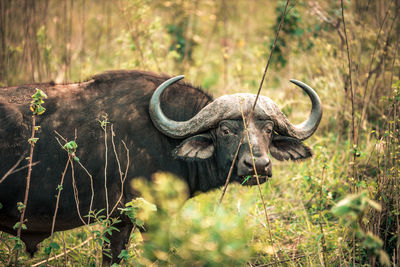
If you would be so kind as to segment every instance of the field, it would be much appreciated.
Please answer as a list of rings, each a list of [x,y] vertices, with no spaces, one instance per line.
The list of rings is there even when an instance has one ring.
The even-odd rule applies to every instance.
[[[257,93],[277,33],[280,28],[261,92],[275,101],[292,122],[299,123],[307,118],[310,108],[308,97],[288,81],[293,78],[305,82],[315,89],[322,101],[324,113],[318,131],[305,142],[314,152],[312,159],[301,161],[273,161],[273,176],[267,183],[252,187],[230,184],[220,204],[222,188],[195,196],[187,201],[186,189],[179,179],[165,173],[156,174],[153,186],[139,180],[130,185],[141,191],[143,199],[132,200],[125,209],[137,226],[132,233],[128,247],[120,255],[122,266],[400,266],[400,63],[399,58],[400,2],[396,0],[290,1],[286,10],[286,1],[258,0],[202,0],[184,1],[142,0],[94,1],[78,0],[48,1],[6,0],[0,2],[0,87],[29,83],[53,81],[59,83],[84,81],[103,71],[121,69],[140,69],[173,76],[184,74],[186,81],[199,86],[216,97],[240,92]],[[105,232],[112,231],[114,222],[97,212],[91,215],[97,223],[64,232],[55,232],[53,238],[43,241],[33,259],[26,253],[19,240],[0,231],[0,265],[43,266],[101,266],[101,250],[109,244]],[[141,234],[138,229],[144,222],[148,231]],[[285,13],[281,29],[279,24]],[[15,262],[16,252],[20,261]]]

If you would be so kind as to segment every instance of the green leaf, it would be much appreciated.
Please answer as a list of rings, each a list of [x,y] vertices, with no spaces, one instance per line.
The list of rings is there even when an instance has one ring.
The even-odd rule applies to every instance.
[[[20,228],[21,225],[21,229],[26,230],[27,228],[25,224],[22,224],[22,227],[20,222],[17,222],[13,227],[14,230],[16,230]]]
[[[127,252],[124,248],[124,250],[122,250],[120,254],[119,253],[118,258],[126,260],[129,259],[130,255],[129,256],[128,250]]]
[[[20,222],[18,222],[14,224],[13,229],[15,230],[19,229]]]
[[[22,212],[25,207],[25,205],[21,202],[17,202],[17,208],[20,213]]]
[[[68,151],[68,153],[72,153],[76,151],[76,149],[78,146],[75,141],[71,141],[67,143],[63,146],[64,149]]]
[[[36,100],[43,99],[43,98],[46,99],[49,97],[41,90],[37,88],[36,87],[36,91],[32,96],[31,95],[32,99]]]
[[[14,250],[18,250],[22,248],[22,242],[19,237],[11,237],[10,240],[14,240],[15,241]]]
[[[112,230],[108,228],[108,229],[105,230],[106,233],[110,235],[112,235]]]
[[[37,105],[34,113],[37,115],[40,115],[44,113],[46,109],[42,106],[41,105],[38,105],[38,107]]]
[[[110,241],[107,237],[103,236],[103,240],[108,243],[110,244]]]
[[[36,143],[39,139],[40,138],[32,138],[28,139],[29,144],[31,144],[31,145]]]
[[[242,185],[248,181],[251,177],[249,174],[249,177],[248,175],[242,183]]]
[[[53,242],[49,244],[50,247],[55,250],[59,250],[60,248],[61,247],[57,244],[59,243]]]
[[[48,246],[46,247],[45,248],[45,254],[48,255],[50,254],[52,249],[50,249],[52,248]]]

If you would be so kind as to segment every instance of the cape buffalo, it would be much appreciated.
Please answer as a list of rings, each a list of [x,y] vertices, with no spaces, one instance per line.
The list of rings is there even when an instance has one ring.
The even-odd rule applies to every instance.
[[[107,207],[109,212],[116,203],[121,207],[137,195],[129,185],[129,180],[139,177],[150,179],[155,172],[163,171],[172,173],[181,178],[187,183],[191,196],[198,191],[208,191],[224,184],[244,128],[241,114],[249,114],[256,96],[252,94],[225,95],[214,100],[211,96],[200,89],[182,81],[183,76],[171,78],[153,73],[140,71],[113,71],[94,76],[86,82],[67,84],[37,84],[0,88],[0,179],[22,157],[27,156],[28,145],[27,140],[30,136],[32,115],[29,109],[30,97],[36,87],[41,89],[49,96],[44,105],[48,110],[37,118],[37,125],[42,126],[36,135],[39,139],[35,145],[30,190],[25,216],[27,229],[22,231],[21,239],[25,243],[27,251],[32,254],[37,250],[36,245],[50,235],[58,186],[69,155],[61,148],[65,141],[58,140],[55,131],[69,140],[75,140],[78,145],[77,155],[92,177],[94,193],[92,200],[91,179],[85,170],[76,163],[66,173],[54,231],[62,231],[83,225],[80,215],[85,219],[90,209],[98,211]],[[296,160],[308,158],[312,155],[311,149],[301,143],[316,131],[322,116],[322,107],[318,96],[313,89],[301,82],[292,80],[297,86],[301,87],[311,100],[312,108],[309,118],[300,125],[292,125],[274,102],[266,96],[260,96],[247,129],[249,138],[245,138],[232,173],[231,181],[243,182],[246,176],[253,176],[245,184],[255,184],[253,165],[248,139],[251,144],[256,169],[262,183],[272,175],[270,155],[279,160]],[[14,225],[19,219],[20,214],[15,205],[24,199],[27,168],[9,175],[0,185],[0,230],[15,235]],[[118,262],[118,255],[127,242],[133,225],[127,217],[123,216],[117,226],[121,232],[114,232],[110,238],[112,259],[103,256],[103,263]],[[126,185],[121,193],[121,183],[126,174]],[[115,209],[111,216],[118,216],[120,212]],[[75,196],[73,182],[76,186]]]

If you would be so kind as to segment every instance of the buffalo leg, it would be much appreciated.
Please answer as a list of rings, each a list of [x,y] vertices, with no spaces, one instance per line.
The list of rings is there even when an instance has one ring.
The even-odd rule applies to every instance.
[[[119,233],[118,231],[113,231],[111,236],[109,235],[107,236],[110,240],[111,255],[112,257],[111,259],[103,253],[103,266],[109,266],[113,263],[119,263],[121,259],[119,258],[118,257],[120,253],[123,249],[125,249],[127,243],[128,243],[130,235],[131,232],[133,227],[133,223],[127,218],[122,218],[122,221],[115,225],[114,226],[119,229]]]
[[[49,234],[45,233],[23,233],[22,237],[21,235],[21,240],[25,243],[26,247],[26,251],[30,254],[31,258],[37,250],[37,245],[49,236]]]

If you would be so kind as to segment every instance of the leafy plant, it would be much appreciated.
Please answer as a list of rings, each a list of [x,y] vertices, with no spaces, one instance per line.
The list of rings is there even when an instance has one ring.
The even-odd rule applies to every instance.
[[[350,195],[345,198],[339,202],[332,209],[333,214],[338,217],[342,219],[346,226],[350,228],[359,241],[360,239],[361,247],[366,250],[368,256],[379,256],[381,264],[386,266],[390,266],[390,260],[387,254],[383,249],[383,243],[381,239],[370,232],[366,232],[362,227],[361,223],[367,212],[367,207],[370,207],[376,210],[380,211],[381,207],[378,203],[368,198],[368,192],[362,192],[356,195]]]

